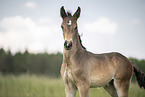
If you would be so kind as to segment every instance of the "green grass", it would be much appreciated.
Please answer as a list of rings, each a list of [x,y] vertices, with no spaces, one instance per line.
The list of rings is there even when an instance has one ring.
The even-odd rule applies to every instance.
[[[8,75],[6,76],[0,75],[0,97],[65,97],[64,89],[64,85],[62,79],[58,79],[52,78],[41,76],[32,76],[24,75],[18,76]],[[130,87],[129,93],[129,97],[145,97],[145,91],[140,89],[137,85],[132,83]],[[94,89],[90,89],[90,97],[112,97],[102,88],[92,88]],[[79,93],[77,91],[77,97],[79,97]]]

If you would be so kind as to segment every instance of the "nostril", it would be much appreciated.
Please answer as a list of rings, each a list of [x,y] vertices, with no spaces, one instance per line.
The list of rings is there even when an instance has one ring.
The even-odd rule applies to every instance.
[[[64,44],[65,47],[67,45],[67,41],[65,41]]]

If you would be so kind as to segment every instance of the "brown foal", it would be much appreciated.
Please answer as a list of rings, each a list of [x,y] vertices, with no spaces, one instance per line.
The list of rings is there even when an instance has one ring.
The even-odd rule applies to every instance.
[[[133,72],[135,72],[136,77],[140,87],[141,87],[145,88],[145,77],[144,73],[140,71],[140,70],[135,63],[133,63],[127,58],[121,54],[116,52],[100,54],[94,54],[86,50],[82,45],[80,37],[78,33],[77,19],[79,18],[81,10],[79,6],[77,10],[72,16],[69,12],[66,13],[63,6],[62,5],[60,12],[60,14],[63,20],[61,27],[62,27],[64,39],[65,40],[64,44],[63,57],[63,62],[61,68],[61,75],[64,81],[65,85],[65,89],[66,97],[76,97],[76,92],[78,88],[80,96],[81,97],[89,97],[89,88],[94,87],[104,87],[105,90],[113,97],[128,97],[128,92],[130,83],[132,78]]]

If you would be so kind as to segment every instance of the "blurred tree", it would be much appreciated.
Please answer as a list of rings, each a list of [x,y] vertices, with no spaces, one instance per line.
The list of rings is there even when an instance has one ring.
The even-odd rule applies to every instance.
[[[10,50],[8,50],[7,54],[1,47],[0,52],[0,70],[3,74],[12,73],[14,69],[13,64],[13,55],[12,55]]]

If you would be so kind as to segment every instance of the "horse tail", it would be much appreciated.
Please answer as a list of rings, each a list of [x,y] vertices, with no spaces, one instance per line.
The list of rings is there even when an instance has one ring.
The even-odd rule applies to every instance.
[[[136,77],[136,79],[138,83],[140,88],[144,88],[145,90],[145,75],[140,69],[134,62],[131,62],[134,68],[134,72]]]

